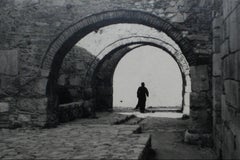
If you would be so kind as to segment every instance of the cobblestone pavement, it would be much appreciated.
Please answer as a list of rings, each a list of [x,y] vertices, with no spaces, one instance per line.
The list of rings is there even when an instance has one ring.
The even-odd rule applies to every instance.
[[[131,115],[124,115],[115,113],[106,112],[97,114],[98,118],[96,119],[82,119],[59,125],[57,128],[49,129],[24,129],[8,130],[4,129],[0,130],[0,159],[140,159],[143,155],[147,145],[151,139],[152,148],[155,153],[149,156],[149,160],[166,159],[214,159],[216,158],[213,152],[210,148],[203,148],[200,146],[184,144],[183,139],[184,132],[188,126],[189,120],[184,120],[173,118],[149,117],[141,118]],[[143,133],[139,134],[139,124]],[[114,124],[121,124],[119,125],[112,125]]]
[[[104,159],[140,159],[146,146],[146,145],[150,140],[149,134],[136,134],[139,128],[137,125],[112,125],[110,124],[130,118],[125,116],[118,116],[108,113],[102,113],[100,119],[84,119],[65,124],[60,125],[56,128],[50,129],[24,129],[24,128],[12,130],[4,129],[0,130],[0,159]]]

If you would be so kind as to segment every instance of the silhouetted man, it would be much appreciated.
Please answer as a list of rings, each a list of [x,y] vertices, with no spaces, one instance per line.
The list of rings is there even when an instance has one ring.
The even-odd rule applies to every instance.
[[[142,82],[140,87],[139,87],[137,91],[138,103],[135,109],[139,108],[141,113],[144,113],[146,104],[146,97],[150,96],[149,95],[148,89],[145,87],[145,83],[143,82]]]

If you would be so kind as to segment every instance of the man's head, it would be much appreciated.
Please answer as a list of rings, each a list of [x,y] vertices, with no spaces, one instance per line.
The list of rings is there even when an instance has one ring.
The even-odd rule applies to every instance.
[[[143,83],[142,81],[141,86],[144,87],[145,85],[144,81]]]

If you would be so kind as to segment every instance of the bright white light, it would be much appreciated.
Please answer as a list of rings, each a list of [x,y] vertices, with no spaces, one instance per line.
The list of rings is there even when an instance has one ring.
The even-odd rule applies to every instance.
[[[114,73],[113,86],[114,91],[113,96],[113,105],[119,107],[130,107],[134,108],[136,106],[137,102],[136,92],[141,82],[145,82],[146,86],[150,92],[150,96],[147,100],[147,106],[145,107],[152,106],[154,107],[159,106],[182,106],[182,78],[180,70],[176,62],[170,55],[158,48],[149,46],[145,46],[136,49],[128,53],[119,63]]]
[[[114,76],[114,94],[113,96],[114,106],[135,107],[137,102],[136,91],[142,81],[144,81],[150,92],[150,96],[147,102],[147,106],[182,106],[182,79],[180,71],[177,64],[172,57],[160,49],[148,46],[149,47],[142,47],[134,50],[130,53],[125,56],[120,62],[116,69]],[[169,37],[165,33],[157,31],[156,29],[148,27],[143,25],[135,24],[126,24],[121,24],[110,25],[100,29],[96,32],[92,32],[85,37],[77,43],[77,45],[88,50],[92,54],[96,56],[106,47],[114,42],[126,37],[137,36],[154,37],[162,40],[168,43],[180,52],[181,51],[178,45]],[[97,57],[100,59],[103,57],[99,56]]]

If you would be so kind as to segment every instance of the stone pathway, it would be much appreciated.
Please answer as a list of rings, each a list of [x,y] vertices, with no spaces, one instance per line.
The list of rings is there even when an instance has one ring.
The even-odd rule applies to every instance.
[[[130,114],[125,115],[114,113],[105,112],[103,113],[97,113],[98,119],[82,119],[59,125],[57,128],[49,129],[23,129],[10,130],[4,129],[0,130],[0,159],[145,159],[149,152],[151,143],[154,152],[147,158],[151,160],[164,159],[217,159],[210,148],[203,148],[200,146],[184,144],[183,140],[184,134],[190,120],[183,120],[174,118],[175,116],[171,118],[156,117],[156,112],[153,117],[138,115],[134,116]]]
[[[147,151],[150,147],[150,134],[139,134],[139,125],[110,125],[112,124],[129,119],[129,116],[116,115],[108,113],[103,113],[99,119],[84,119],[65,124],[60,125],[56,128],[50,129],[34,129],[36,130],[22,129],[10,130],[4,129],[0,130],[0,159],[144,159]]]
[[[137,124],[134,122],[138,121],[138,123],[141,127],[143,133],[147,133],[151,135],[151,142],[153,151],[154,154],[150,155],[149,158],[150,160],[171,159],[217,159],[215,154],[211,148],[204,148],[199,145],[190,145],[183,142],[184,134],[189,124],[190,120],[181,120],[182,115],[181,113],[173,112],[164,112],[144,113],[144,114],[131,110],[117,110],[120,114],[127,115],[134,115],[138,118],[132,118],[124,124]],[[141,121],[138,120],[141,119]]]
[[[148,158],[153,160],[166,159],[203,159],[201,160],[208,159],[217,159],[212,149],[210,148],[204,148],[199,145],[190,145],[183,142],[184,134],[189,122],[189,120],[185,120],[170,118],[163,118],[149,117],[145,119],[140,123],[142,130],[145,133],[151,134],[152,139],[151,144],[155,154],[152,155]]]

